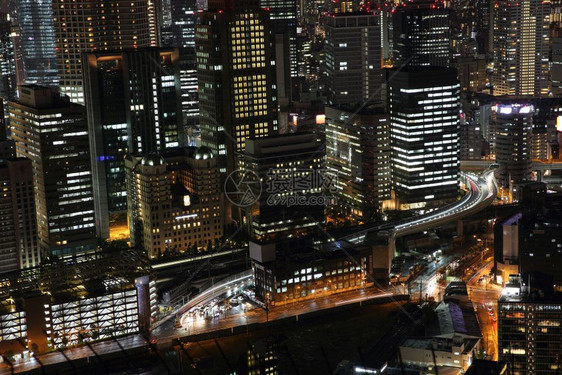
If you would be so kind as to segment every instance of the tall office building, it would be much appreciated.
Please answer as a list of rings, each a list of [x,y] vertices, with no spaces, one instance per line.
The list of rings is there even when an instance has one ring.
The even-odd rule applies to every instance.
[[[143,0],[146,4],[147,8],[148,22],[149,42],[151,47],[156,47],[160,46],[161,40],[161,25],[163,21],[163,13],[164,9],[163,3],[167,0]],[[118,6],[121,4],[115,4]]]
[[[559,370],[562,359],[562,344],[560,340],[560,327],[562,323],[562,298],[556,294],[552,294],[552,283],[542,282],[539,278],[535,281],[525,275],[521,277],[512,277],[504,288],[498,302],[498,360],[510,363],[510,373],[516,375],[556,374]]]
[[[85,55],[84,69],[85,94],[92,166],[93,186],[98,236],[106,239],[110,236],[109,213],[124,212],[127,204],[124,163],[124,158],[127,153],[143,154],[154,152],[159,152],[185,144],[180,97],[179,57],[177,49],[149,48],[125,52],[98,52]]]
[[[19,86],[19,99],[9,102],[10,125],[11,135],[16,144],[16,156],[29,158],[32,162],[35,205],[37,214],[39,245],[46,256],[52,255],[62,257],[88,252],[96,250],[95,226],[90,157],[88,150],[88,133],[84,106],[70,103],[67,97],[61,97],[49,88],[31,85]]]
[[[52,87],[59,85],[56,56],[55,43],[55,35],[53,23],[53,19],[52,0],[18,0],[16,4],[15,12],[17,25],[15,42],[16,60],[18,62],[17,77],[18,84],[37,84]]]
[[[70,2],[63,0],[52,0],[53,15],[56,40],[56,53],[60,83],[60,91],[69,96],[72,101],[80,104],[84,103],[82,72],[82,54],[97,51],[109,51],[134,49],[157,45],[153,40],[157,35],[154,30],[156,19],[154,15],[155,8],[152,0],[136,0],[126,1],[112,0],[108,1],[96,0],[78,0]]]
[[[390,113],[390,132],[392,152],[391,159],[393,186],[401,202],[412,207],[422,206],[430,201],[449,199],[453,199],[457,196],[459,181],[459,127],[460,87],[455,69],[435,67],[408,67],[393,71],[393,77],[389,83]]]
[[[549,90],[549,36],[550,14],[550,2],[539,0],[524,0],[515,2],[511,0],[502,0],[495,3],[493,25],[493,36],[494,70],[492,78],[493,90],[493,95],[547,95]]]
[[[0,197],[0,273],[13,271],[38,265],[41,259],[41,255],[37,240],[37,220],[34,201],[33,176],[30,159],[16,158],[15,144],[13,140],[7,140],[3,112],[2,100],[0,102],[0,186],[1,190]]]
[[[163,47],[195,48],[195,26],[197,19],[197,4],[196,0],[168,0],[164,3],[169,5],[169,12],[167,8],[164,13],[169,15],[163,18],[163,24],[161,28],[162,32],[161,42]]]
[[[496,160],[500,167],[498,179],[499,184],[504,187],[509,187],[510,181],[516,182],[530,179],[532,170],[531,150],[532,128],[534,108],[532,104],[508,103],[501,103],[495,106],[493,113],[493,124],[495,129],[496,139],[495,146]]]
[[[383,201],[390,198],[390,155],[389,116],[380,109],[362,109],[358,111],[352,107],[326,107],[326,169],[336,176],[335,183],[337,187],[335,213],[360,221],[372,219],[374,214],[381,211]]]
[[[383,66],[391,67],[393,48],[393,24],[392,20],[394,12],[395,11],[392,5],[387,3],[381,5],[380,15],[381,21],[381,50]]]
[[[258,138],[278,133],[276,78],[273,42],[272,34],[267,23],[268,15],[259,9],[259,1],[255,0],[240,2],[232,0],[209,1],[208,10],[200,14],[201,21],[196,30],[196,45],[200,111],[201,121],[201,143],[212,150],[213,154],[218,155],[218,162],[221,173],[235,169],[235,152],[244,150],[246,139]]]
[[[450,31],[449,10],[439,3],[422,0],[407,3],[405,7],[398,7],[393,16],[393,64],[395,68],[406,64],[416,66],[424,66],[428,65],[446,67],[450,67]]]
[[[169,20],[166,20],[166,27],[162,27],[162,47],[179,48],[179,58],[181,89],[181,96],[183,116],[184,123],[189,131],[194,132],[193,127],[199,125],[199,113],[197,71],[195,52],[195,25],[198,20],[197,5],[195,0],[168,0],[169,4]],[[191,138],[190,143],[195,142]]]
[[[161,156],[154,154],[139,156],[128,155],[125,162],[127,174],[128,204],[128,212],[132,246],[138,246],[145,250],[150,257],[156,257],[170,250],[182,252],[193,249],[203,249],[223,236],[221,205],[221,196],[222,192],[219,188],[219,174],[215,157],[208,148],[202,147],[198,149],[192,147],[165,153]]]
[[[552,38],[552,63],[550,68],[551,78],[551,91],[554,96],[562,96],[562,37],[560,36]]]
[[[32,162],[28,159],[13,157],[0,162],[0,186],[2,190],[0,197],[0,273],[37,266],[40,264],[43,255],[38,245],[37,226],[37,220],[34,197]]]
[[[260,7],[269,13],[270,24],[275,35],[275,51],[277,78],[277,86],[278,96],[280,103],[284,99],[286,103],[291,100],[293,96],[292,79],[297,77],[298,70],[297,61],[297,43],[296,39],[297,33],[297,0],[260,0]]]
[[[13,42],[12,37],[12,24],[10,16],[5,13],[0,13],[0,96],[5,100],[14,96],[16,87],[16,67]],[[4,113],[0,113],[0,117],[4,115]]]
[[[317,145],[317,136],[313,133],[294,133],[247,140],[245,151],[241,153],[244,169],[254,172],[250,176],[258,176],[262,184],[252,185],[253,193],[258,199],[246,208],[246,218],[252,238],[260,241],[275,240],[301,236],[318,232],[319,228],[325,221],[325,206],[332,203],[332,197],[328,196],[331,180],[325,170],[325,149]]]
[[[485,57],[476,58],[472,57],[462,57],[454,60],[453,67],[457,69],[462,91],[481,92],[486,88],[488,81],[487,65]]]
[[[326,85],[328,96],[328,104],[334,105],[371,102],[381,102],[380,90],[381,80],[381,59],[380,16],[369,13],[356,13],[348,14],[342,13],[340,14],[329,14],[323,18],[326,35],[325,41],[326,67]]]
[[[492,52],[493,42],[493,35],[492,28],[494,8],[495,2],[490,0],[476,0],[476,39],[478,46],[478,54],[486,54]]]

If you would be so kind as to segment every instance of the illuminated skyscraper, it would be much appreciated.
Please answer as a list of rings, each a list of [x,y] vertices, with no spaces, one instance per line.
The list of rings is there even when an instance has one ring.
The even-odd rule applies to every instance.
[[[406,64],[416,66],[426,66],[430,65],[446,67],[450,67],[450,38],[449,11],[437,3],[419,0],[408,2],[405,7],[399,7],[393,16],[393,63],[395,68]]]
[[[430,201],[456,198],[459,182],[459,127],[460,87],[455,69],[436,67],[407,67],[393,72],[393,77],[389,83],[390,113],[390,131],[392,154],[391,162],[393,186],[400,200],[411,207],[422,206]]]
[[[532,164],[531,155],[531,144],[534,107],[530,104],[501,103],[494,107],[493,116],[496,139],[495,147],[496,153],[496,160],[500,166],[499,170],[498,183],[508,188],[511,180],[517,182],[531,179],[531,173]]]
[[[179,48],[179,58],[181,89],[181,97],[184,124],[193,132],[193,126],[199,124],[199,114],[197,72],[195,53],[195,27],[198,17],[196,4],[196,0],[168,0],[169,4],[169,16],[163,17],[166,21],[166,27],[162,27],[162,47]]]
[[[71,2],[64,0],[53,0],[53,11],[56,42],[57,61],[60,80],[60,89],[62,93],[68,95],[73,102],[83,104],[84,100],[82,76],[82,54],[97,51],[104,51],[127,50],[157,45],[156,38],[158,34],[154,30],[156,19],[154,14],[155,8],[152,0],[109,1],[95,0],[75,0]]]
[[[16,32],[17,36],[15,45],[16,53],[16,58],[19,63],[18,75],[17,79],[19,84],[37,84],[51,87],[57,86],[59,82],[56,59],[55,42],[55,36],[53,22],[52,0],[20,0],[16,2],[16,10],[17,22]]]
[[[94,211],[90,158],[88,150],[88,132],[84,107],[76,104],[70,103],[66,97],[61,97],[49,88],[37,86],[19,86],[19,100],[9,101],[10,125],[11,135],[16,144],[17,156],[31,159],[37,216],[39,245],[46,256],[52,255],[63,257],[96,251]]]
[[[497,305],[498,314],[497,318],[498,322],[498,359],[510,364],[509,374],[519,375],[556,374],[562,361],[562,345],[559,339],[561,322],[562,300],[559,293],[553,293],[552,279],[545,277],[534,277],[538,274],[511,275],[503,289]],[[536,254],[540,256],[546,257],[542,254]]]
[[[0,162],[0,184],[3,192],[0,196],[0,272],[6,272],[39,265],[42,257],[38,244],[37,229],[37,218],[35,209],[32,164],[29,159],[13,157]]]
[[[246,207],[246,217],[251,237],[259,241],[289,238],[318,233],[319,228],[325,221],[325,206],[331,204],[332,200],[329,196],[331,180],[325,172],[325,153],[323,145],[318,146],[316,133],[300,133],[286,134],[247,141],[245,151],[241,153],[244,164],[244,169],[252,171],[262,182],[262,187],[251,185],[257,199],[250,207]],[[299,201],[299,203],[290,203],[291,198]]]
[[[292,78],[297,77],[297,47],[296,34],[297,4],[296,0],[260,0],[261,8],[266,10],[269,14],[270,22],[273,31],[275,35],[276,63],[278,92],[279,100],[286,99],[291,101],[292,95]]]
[[[336,206],[338,213],[345,215],[361,221],[372,219],[374,214],[380,211],[384,200],[390,199],[390,157],[389,116],[380,109],[345,107],[326,107],[326,167],[328,171],[336,176],[335,180],[337,196]]]
[[[549,88],[549,36],[550,14],[550,2],[539,0],[501,0],[496,2],[494,7],[493,34],[494,72],[492,77],[493,95],[547,95]]]
[[[89,131],[97,230],[101,238],[109,238],[109,213],[125,212],[127,203],[125,180],[124,158],[127,153],[143,154],[163,151],[186,143],[182,125],[182,113],[180,105],[180,81],[177,49],[166,49],[148,48],[126,52],[102,52],[87,54],[84,66],[85,97],[87,110]]]
[[[267,23],[268,15],[260,10],[259,1],[209,0],[208,11],[201,13],[201,22],[196,29],[196,46],[202,145],[210,148],[219,159],[218,163],[221,173],[235,169],[235,152],[245,150],[245,139],[263,137],[278,133],[277,106],[274,53],[272,35]]]
[[[380,16],[369,13],[355,13],[343,14],[328,14],[324,19],[326,34],[325,44],[328,103],[332,105],[363,103],[368,101],[375,102],[381,102],[380,86],[381,82],[381,50],[380,27]]]
[[[0,96],[5,100],[14,96],[16,87],[16,68],[13,43],[11,33],[11,20],[9,15],[5,13],[0,13]],[[0,117],[5,114],[0,113]]]
[[[163,9],[162,0],[144,0],[147,6],[149,39],[151,47],[158,47],[161,42],[161,25],[162,21]],[[120,6],[122,4],[114,4],[114,5]],[[131,7],[135,4],[131,2]]]

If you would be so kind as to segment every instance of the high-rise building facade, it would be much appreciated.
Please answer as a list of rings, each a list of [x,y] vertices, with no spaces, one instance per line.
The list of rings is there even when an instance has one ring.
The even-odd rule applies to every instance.
[[[329,14],[323,18],[326,34],[325,42],[326,82],[328,101],[330,105],[350,104],[381,101],[380,87],[381,83],[381,59],[380,16],[369,13],[354,13],[350,14],[342,13],[340,14]]]
[[[294,133],[247,140],[245,152],[241,153],[244,170],[251,171],[250,176],[256,176],[261,180],[261,185],[252,185],[253,193],[257,200],[245,208],[247,221],[252,238],[261,241],[301,236],[316,233],[325,220],[324,210],[326,205],[332,204],[332,198],[329,194],[332,180],[325,169],[325,151],[323,145],[318,146],[316,133]],[[260,193],[255,189],[261,186]]]
[[[493,22],[493,38],[494,70],[492,78],[493,90],[493,95],[547,95],[549,90],[549,38],[550,16],[550,3],[542,0],[526,0],[520,1],[502,0],[495,3]]]
[[[37,226],[37,219],[35,207],[32,167],[31,160],[23,158],[9,158],[0,163],[0,186],[2,190],[0,197],[0,272],[14,271],[23,268],[38,266],[43,255],[38,245]]]
[[[16,31],[15,46],[16,60],[18,61],[17,80],[19,85],[28,84],[37,84],[52,87],[59,85],[55,45],[55,36],[53,18],[52,0],[20,0],[16,2]]]
[[[502,291],[502,295],[498,301],[498,360],[510,363],[510,373],[516,375],[555,374],[559,371],[561,359],[562,344],[560,340],[562,320],[562,300],[559,295],[545,295],[545,290],[539,290],[543,286],[530,284],[528,278],[512,277]]]
[[[455,69],[435,67],[408,67],[400,70],[395,70],[389,83],[390,133],[392,152],[391,162],[393,186],[398,196],[404,203],[422,205],[430,201],[456,198],[459,182],[459,127],[460,87]]]
[[[493,113],[493,124],[495,131],[495,144],[496,160],[499,165],[499,170],[498,183],[504,187],[508,187],[512,180],[516,182],[530,179],[532,170],[531,149],[533,116],[534,110],[533,104],[525,103],[502,103],[495,106]]]
[[[163,254],[168,250],[182,251],[205,248],[223,235],[221,204],[221,192],[219,188],[219,175],[215,157],[208,148],[197,148],[179,149],[163,156],[151,154],[140,157],[128,155],[125,163],[127,174],[128,202],[128,212],[132,246],[137,246],[145,250],[150,257],[156,257]]]
[[[109,238],[109,214],[115,212],[125,212],[127,205],[124,162],[124,158],[127,153],[143,154],[155,152],[159,152],[185,144],[180,96],[179,56],[177,49],[148,48],[134,51],[120,52],[99,52],[85,55],[84,69],[85,94],[92,165],[93,186],[98,234],[101,238]]]
[[[552,38],[552,45],[551,56],[552,60],[550,69],[551,77],[551,91],[554,96],[558,96],[562,95],[562,39],[561,35],[556,37]]]
[[[179,58],[181,89],[181,98],[184,124],[191,134],[187,134],[192,138],[192,133],[196,130],[192,127],[199,125],[199,115],[197,71],[195,52],[195,26],[198,21],[197,5],[195,0],[169,0],[169,18],[166,22],[166,27],[162,27],[162,47],[179,48]],[[194,139],[190,139],[190,143],[195,143]]]
[[[10,16],[5,13],[0,13],[0,97],[6,100],[14,96],[17,84],[16,83],[16,67],[12,34],[12,24]],[[4,113],[0,113],[0,117],[4,115]]]
[[[462,57],[457,59],[453,62],[453,66],[458,70],[459,81],[461,85],[461,90],[475,92],[480,92],[485,89],[488,82],[487,64],[485,58]]]
[[[233,0],[209,1],[208,10],[200,14],[201,22],[196,29],[196,47],[201,127],[201,144],[211,149],[214,155],[218,155],[218,162],[221,173],[235,169],[235,152],[244,150],[246,139],[259,138],[278,133],[276,74],[272,33],[269,28],[267,14],[259,9],[259,1],[238,2]]]
[[[280,103],[282,106],[282,100],[288,102],[293,98],[292,79],[297,77],[297,72],[298,68],[297,63],[297,0],[260,0],[260,6],[268,12],[271,26],[275,36],[275,50],[277,78],[277,90]]]
[[[413,2],[406,3],[404,7],[398,7],[393,16],[393,64],[395,68],[405,65],[424,66],[428,65],[446,67],[450,67],[450,29],[449,10],[443,7],[440,3],[430,2],[423,0],[417,0]]]
[[[363,109],[359,111],[352,107],[326,107],[326,168],[328,172],[334,174],[337,194],[336,208],[338,213],[359,221],[365,221],[373,218],[373,215],[382,209],[382,202],[390,198],[390,151],[389,116],[381,110],[371,109]]]
[[[478,46],[478,54],[486,54],[492,52],[493,40],[493,35],[492,31],[494,2],[489,0],[477,0],[475,8],[476,12],[476,39]]]
[[[72,101],[80,104],[84,103],[82,72],[82,54],[97,51],[128,50],[158,45],[152,41],[157,35],[154,30],[156,19],[154,15],[155,8],[152,0],[111,1],[91,0],[78,0],[70,2],[65,0],[52,0],[53,17],[56,40],[56,53],[60,83],[60,91],[70,97]]]
[[[11,135],[16,144],[17,156],[30,159],[32,163],[35,205],[37,216],[39,245],[46,256],[64,257],[96,250],[95,226],[90,157],[88,149],[88,132],[84,107],[69,102],[67,97],[58,96],[51,88],[31,86],[19,86],[19,99],[9,102],[10,125]]]

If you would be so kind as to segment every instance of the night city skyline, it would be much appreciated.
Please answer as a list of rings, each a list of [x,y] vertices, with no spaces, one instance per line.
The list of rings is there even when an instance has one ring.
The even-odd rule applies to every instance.
[[[457,374],[556,375],[562,370],[562,4],[560,0],[206,0],[2,0],[0,12],[0,375],[7,374]]]

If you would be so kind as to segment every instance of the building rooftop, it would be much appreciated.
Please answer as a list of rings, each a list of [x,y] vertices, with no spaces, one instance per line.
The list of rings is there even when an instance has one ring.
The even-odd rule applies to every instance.
[[[450,301],[446,302],[442,302],[435,308],[436,318],[426,324],[426,337],[452,337],[455,335],[460,335],[474,337],[481,337],[481,330],[474,312],[473,306],[471,302],[457,302]]]
[[[143,251],[136,249],[128,249],[126,250],[111,250],[69,258],[44,261],[40,266],[19,271],[7,273],[0,275],[0,304],[7,300],[16,301],[34,296],[45,295],[50,295],[53,302],[59,303],[97,296],[116,291],[128,290],[134,287],[136,277],[151,275],[150,261]]]
[[[453,347],[457,347],[462,344],[463,346],[462,354],[467,354],[471,352],[480,339],[466,338],[457,336],[453,338],[408,338],[399,346],[416,349],[424,349],[431,350],[432,348],[437,351],[449,352],[453,350]]]

